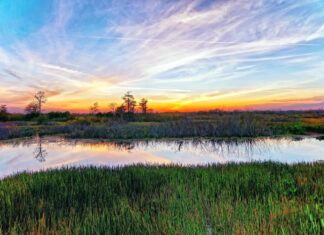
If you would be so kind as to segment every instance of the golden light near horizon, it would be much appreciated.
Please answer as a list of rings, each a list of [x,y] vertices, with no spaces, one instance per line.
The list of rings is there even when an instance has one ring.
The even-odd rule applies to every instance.
[[[192,111],[216,109],[324,109],[324,2],[320,0],[307,1],[238,1],[208,0],[186,1],[127,1],[73,1],[1,0],[0,8],[0,104],[6,104],[11,112],[22,112],[34,93],[39,90],[45,91],[48,97],[46,111],[59,110],[57,111],[87,112],[91,103],[98,102],[102,111],[109,110],[109,103],[120,103],[124,92],[132,91],[137,100],[144,97],[148,99],[150,107],[156,111]]]

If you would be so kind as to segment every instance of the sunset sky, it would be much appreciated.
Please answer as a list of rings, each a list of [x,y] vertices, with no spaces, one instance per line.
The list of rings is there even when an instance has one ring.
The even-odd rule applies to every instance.
[[[157,111],[190,111],[220,108],[229,109],[313,109],[324,108],[324,0],[217,0],[213,1],[189,0],[42,0],[0,0],[0,104],[6,104],[10,111],[19,112],[29,103],[35,91],[44,90],[49,98],[45,110],[69,110],[75,112],[87,111],[90,105],[97,101],[102,111],[108,110],[108,104],[112,102],[120,103],[122,94],[130,90],[138,100],[143,97],[148,98],[150,106]]]

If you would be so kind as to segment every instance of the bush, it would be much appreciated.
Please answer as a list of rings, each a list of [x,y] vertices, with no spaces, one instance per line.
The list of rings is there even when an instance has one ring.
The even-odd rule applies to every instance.
[[[30,121],[40,116],[40,114],[35,112],[31,113],[25,114],[24,119],[26,121]]]
[[[45,123],[49,120],[48,119],[45,115],[39,115],[36,120],[38,125],[40,125]]]
[[[73,117],[70,112],[66,111],[68,112],[51,112],[47,113],[47,115],[50,120],[65,121],[71,120]]]
[[[16,125],[1,125],[1,122],[0,124],[0,139],[8,139],[15,138],[26,137],[31,136],[36,134],[35,130],[33,128],[27,127],[19,127]]]
[[[8,113],[0,112],[0,121],[8,121],[9,117],[9,114]]]

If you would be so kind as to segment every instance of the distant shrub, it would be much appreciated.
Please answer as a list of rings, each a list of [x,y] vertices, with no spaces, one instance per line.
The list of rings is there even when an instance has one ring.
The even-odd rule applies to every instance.
[[[27,127],[18,127],[18,126],[14,124],[6,125],[0,123],[0,139],[8,139],[15,138],[26,137],[31,136],[36,134],[36,133],[33,128]]]
[[[305,130],[310,132],[323,133],[324,133],[324,125],[316,125],[318,126],[314,125],[308,125],[310,126],[305,126]]]
[[[2,122],[8,121],[9,118],[8,114],[6,114],[0,113],[0,121],[4,121]]]
[[[27,113],[26,115],[25,113],[23,120],[26,121],[30,121],[35,119],[39,117],[41,115],[38,113]]]
[[[65,121],[72,119],[73,117],[70,112],[51,112],[47,113],[47,115],[50,120]]]
[[[304,124],[300,122],[290,123],[278,125],[273,126],[272,128],[275,133],[280,135],[281,134],[304,134],[306,130]]]
[[[8,138],[9,134],[9,129],[3,125],[2,126],[0,122],[0,139],[4,139]]]
[[[45,124],[47,121],[48,123],[49,118],[48,120],[47,116],[43,115],[39,115],[36,120],[38,125]]]
[[[8,113],[6,105],[1,105],[0,108],[0,121],[7,121],[8,119],[9,113]]]

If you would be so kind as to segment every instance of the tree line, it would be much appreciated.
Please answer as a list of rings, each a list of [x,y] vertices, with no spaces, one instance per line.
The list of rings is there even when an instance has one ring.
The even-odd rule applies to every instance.
[[[139,102],[136,101],[134,96],[131,91],[127,91],[122,98],[123,102],[119,105],[116,103],[109,103],[109,112],[116,116],[129,118],[136,113],[147,114],[150,110],[148,107],[148,101],[146,98],[142,98]],[[43,112],[43,107],[47,101],[46,95],[44,91],[39,91],[34,94],[31,102],[26,106],[24,110],[27,117],[31,118],[40,116]],[[6,105],[0,105],[0,121],[5,121],[8,119],[9,113]],[[100,103],[96,102],[90,106],[89,110],[89,114],[93,115],[97,115],[101,113],[99,108],[99,104]],[[69,114],[69,112],[50,112],[49,115],[54,117],[55,116],[63,116],[60,114]]]
[[[130,114],[138,112],[143,114],[147,114],[149,110],[148,105],[148,100],[145,98],[143,98],[137,103],[134,96],[129,90],[122,98],[123,102],[118,107],[117,103],[110,103],[109,105],[110,111],[111,113],[120,114]],[[91,106],[90,106],[89,110],[91,114],[96,114],[100,112],[98,102],[96,102]]]

